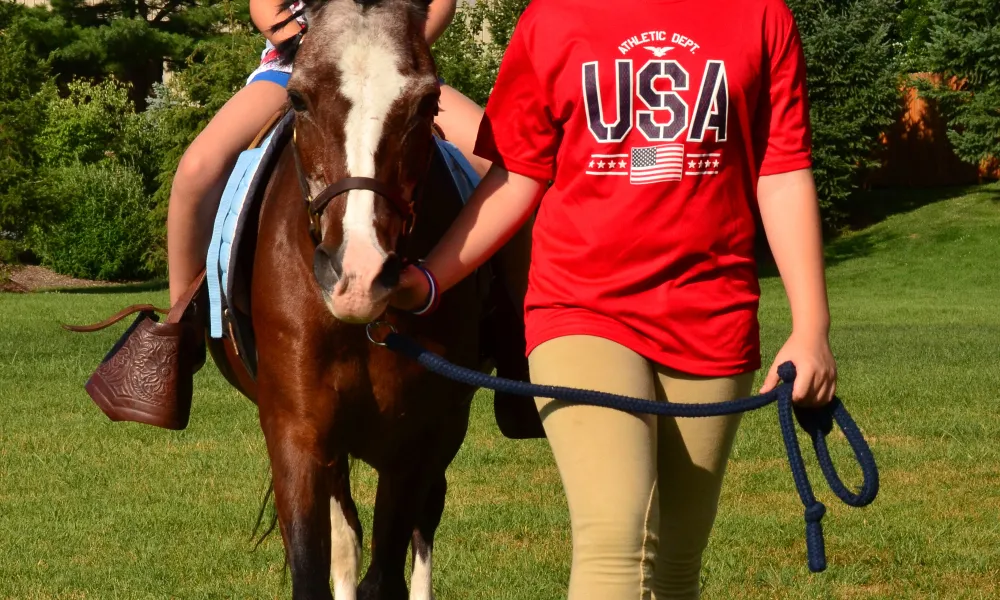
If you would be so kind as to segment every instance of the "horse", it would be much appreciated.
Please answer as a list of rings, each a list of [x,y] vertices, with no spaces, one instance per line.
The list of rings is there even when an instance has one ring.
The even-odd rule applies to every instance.
[[[434,535],[442,517],[447,487],[445,472],[465,439],[474,389],[429,374],[418,365],[371,342],[367,325],[378,319],[460,365],[481,369],[483,359],[479,329],[484,305],[482,287],[471,277],[447,292],[434,314],[418,317],[386,306],[405,263],[426,255],[461,210],[461,202],[448,201],[447,174],[428,172],[440,89],[435,66],[424,36],[429,0],[307,0],[308,32],[279,50],[294,55],[294,71],[288,84],[289,105],[295,111],[293,139],[283,150],[263,197],[250,288],[250,310],[257,349],[256,400],[271,467],[275,505],[295,599],[331,599],[330,579],[338,600],[433,599],[431,576]],[[351,493],[349,459],[362,459],[378,472],[370,567],[358,584],[363,533]],[[412,546],[413,563],[410,591],[403,575],[408,550]]]

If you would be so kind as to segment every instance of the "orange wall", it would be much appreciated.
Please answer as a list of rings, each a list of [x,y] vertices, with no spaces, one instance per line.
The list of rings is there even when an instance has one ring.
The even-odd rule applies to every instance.
[[[916,88],[908,87],[904,89],[904,107],[900,117],[887,133],[884,140],[883,166],[873,177],[871,183],[878,185],[889,185],[922,187],[941,185],[977,183],[985,179],[995,179],[1000,177],[1000,168],[996,161],[978,167],[960,161],[955,155],[947,137],[945,123],[934,103],[918,96]],[[940,81],[940,76],[929,74],[914,74],[915,77]]]

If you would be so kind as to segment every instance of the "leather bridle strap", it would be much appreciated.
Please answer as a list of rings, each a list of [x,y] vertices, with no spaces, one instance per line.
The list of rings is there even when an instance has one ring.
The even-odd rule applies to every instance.
[[[412,208],[409,203],[404,200],[397,190],[381,181],[367,177],[348,177],[339,180],[326,188],[310,202],[310,212],[316,215],[322,214],[329,202],[338,196],[352,190],[364,190],[371,191],[389,201],[404,220],[412,217]]]
[[[348,177],[337,181],[323,189],[314,199],[310,192],[310,187],[302,163],[301,156],[294,133],[291,143],[297,176],[303,196],[306,202],[310,220],[310,232],[317,244],[321,237],[319,220],[322,214],[332,200],[341,195],[352,190],[363,190],[370,191],[386,199],[403,219],[405,223],[404,233],[412,227],[414,214],[412,205],[404,199],[400,190],[374,178],[364,177]]]

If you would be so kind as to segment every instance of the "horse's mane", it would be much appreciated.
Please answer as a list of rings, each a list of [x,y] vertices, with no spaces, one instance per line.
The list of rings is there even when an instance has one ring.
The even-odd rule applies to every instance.
[[[290,16],[276,23],[271,29],[272,33],[279,31],[297,19],[304,16],[311,9],[315,9],[325,4],[330,0],[286,0],[282,0],[280,7],[282,11],[288,10],[292,11]],[[293,63],[302,33],[284,40],[276,46],[281,61],[287,64]],[[357,4],[367,7],[377,4],[382,0],[353,0]],[[295,5],[299,5],[297,10],[292,9]]]

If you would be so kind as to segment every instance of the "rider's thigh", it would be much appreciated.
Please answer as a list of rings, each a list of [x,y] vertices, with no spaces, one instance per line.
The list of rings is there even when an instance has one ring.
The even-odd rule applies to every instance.
[[[235,159],[254,139],[270,118],[281,108],[287,97],[284,87],[269,81],[259,81],[250,84],[235,94],[219,111],[194,141],[182,157],[174,183],[175,188],[180,187],[199,197],[218,183]]]
[[[471,164],[481,177],[488,171],[491,162],[474,155],[475,144],[483,114],[483,109],[474,102],[450,86],[442,85],[441,89],[440,110],[435,122],[442,130],[447,140],[454,144]]]

